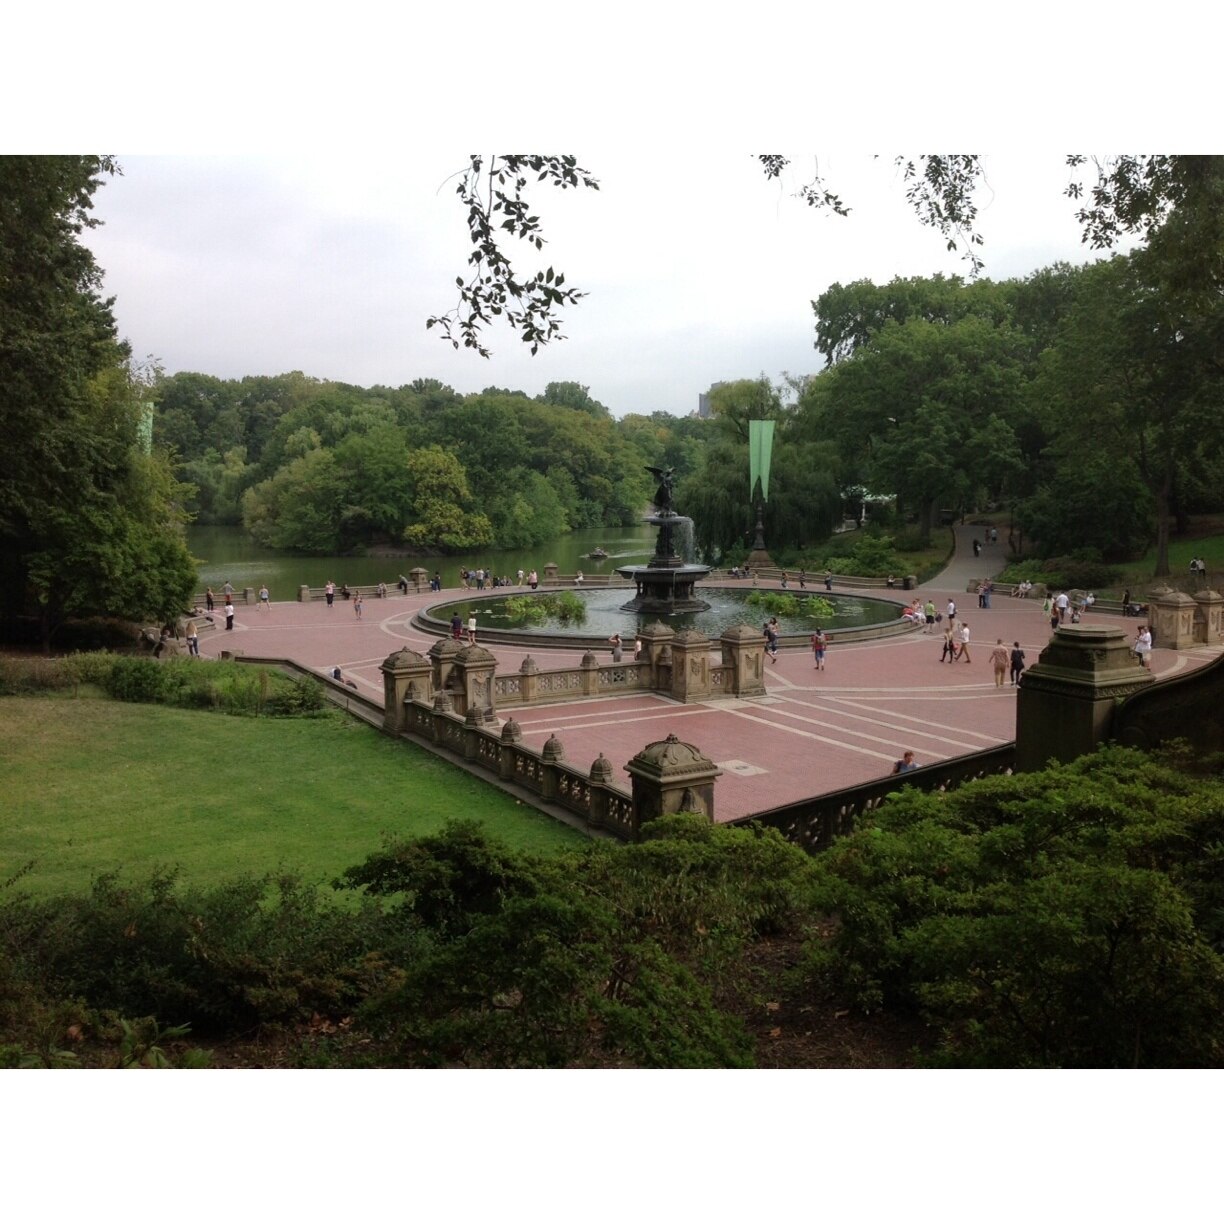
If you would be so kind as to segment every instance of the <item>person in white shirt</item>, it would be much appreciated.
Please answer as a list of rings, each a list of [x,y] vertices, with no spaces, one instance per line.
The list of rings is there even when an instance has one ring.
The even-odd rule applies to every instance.
[[[969,653],[970,633],[967,623],[963,623],[960,628],[959,633],[959,637],[960,647],[958,653],[958,659],[962,659],[966,662],[971,662],[971,658]]]
[[[1150,657],[1152,649],[1152,635],[1149,628],[1145,625],[1140,625],[1136,637],[1134,652],[1138,658],[1141,665],[1146,668],[1150,668]]]

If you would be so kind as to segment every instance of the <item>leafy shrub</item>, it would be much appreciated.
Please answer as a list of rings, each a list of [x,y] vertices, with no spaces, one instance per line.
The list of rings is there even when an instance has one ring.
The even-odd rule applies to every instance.
[[[1224,1000],[1224,960],[1220,848],[1224,834],[1224,786],[1194,779],[1131,750],[1110,749],[1039,774],[983,780],[943,796],[904,790],[877,809],[872,824],[841,840],[816,860],[822,903],[838,922],[833,933],[813,946],[811,966],[867,1006],[914,1010],[943,1034],[941,1062],[983,1066],[1216,1066],[1224,1062],[1219,1016]]]
[[[266,707],[266,713],[281,716],[296,717],[314,715],[326,707],[325,689],[319,682],[308,676],[295,676],[276,685]]]
[[[159,662],[150,658],[121,657],[116,659],[104,683],[105,691],[114,699],[133,702],[157,702],[167,690],[166,682],[167,672]]]

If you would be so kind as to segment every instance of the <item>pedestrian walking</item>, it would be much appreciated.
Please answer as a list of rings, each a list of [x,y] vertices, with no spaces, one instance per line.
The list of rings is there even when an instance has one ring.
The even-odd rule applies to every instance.
[[[329,580],[326,584],[324,589],[325,593],[326,604],[329,609],[334,606],[334,599],[336,587],[333,581]]]
[[[953,624],[950,620],[944,629],[943,642],[941,654],[941,662],[954,662],[956,655],[956,646]]]
[[[766,641],[766,649],[770,656],[772,661],[776,663],[777,659],[778,645],[778,633],[776,627],[770,622],[766,622],[763,626],[763,630]]]
[[[190,656],[199,657],[198,629],[196,619],[187,619],[185,626],[185,634]]]
[[[817,627],[811,637],[811,645],[813,650],[815,670],[825,670],[825,658],[827,647],[827,636],[821,627]]]
[[[971,662],[971,658],[969,653],[970,635],[969,625],[962,622],[959,632],[959,649],[957,657],[966,662]]]
[[[802,568],[798,574],[798,579],[800,590],[806,590],[806,576],[805,572]]]
[[[949,599],[946,610],[946,615],[950,624],[955,622],[957,613],[957,609],[955,601],[953,599]]]
[[[833,591],[833,576],[830,570],[826,569],[824,576],[824,582],[827,591]]]
[[[1002,643],[1002,639],[998,637],[996,646],[993,650],[990,659],[994,673],[996,687],[1003,687],[1004,679],[1009,663],[1009,655],[1007,649]]]
[[[1025,654],[1018,641],[1014,641],[1010,656],[1010,668],[1011,682],[1013,686],[1018,685],[1020,678],[1025,666]]]

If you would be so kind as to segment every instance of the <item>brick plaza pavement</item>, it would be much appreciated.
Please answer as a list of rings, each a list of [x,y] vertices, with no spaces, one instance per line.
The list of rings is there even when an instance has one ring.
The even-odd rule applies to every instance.
[[[977,596],[964,593],[968,578],[998,568],[1002,544],[975,562],[967,545],[974,529],[957,528],[958,553],[946,570],[916,594],[930,596],[942,613],[950,596],[971,630],[970,663],[940,663],[942,633],[915,632],[883,641],[830,646],[825,671],[816,672],[810,649],[784,648],[777,663],[766,662],[766,697],[753,700],[722,699],[686,705],[655,694],[633,694],[514,710],[526,745],[538,749],[554,732],[565,747],[567,761],[584,769],[602,752],[613,763],[619,784],[629,785],[622,767],[647,744],[672,733],[696,746],[724,771],[716,786],[716,817],[724,820],[884,776],[907,748],[922,765],[1014,740],[1016,688],[995,688],[989,656],[997,638],[1020,642],[1032,666],[1051,634],[1040,602],[995,596],[992,609],[977,609]],[[437,639],[413,629],[408,622],[420,607],[464,595],[455,590],[366,600],[360,622],[349,602],[273,603],[268,612],[239,604],[234,631],[217,630],[201,637],[201,653],[216,656],[223,648],[290,659],[321,672],[337,665],[367,695],[382,701],[381,661],[404,645],[425,654]],[[1153,674],[1163,678],[1206,663],[1220,652],[1217,648],[1153,651]],[[541,669],[574,665],[575,651],[534,647],[529,651]],[[528,650],[495,644],[498,674],[516,672]],[[1133,634],[1136,620],[1094,613],[1086,621],[1118,626]],[[911,592],[863,591],[904,602]]]

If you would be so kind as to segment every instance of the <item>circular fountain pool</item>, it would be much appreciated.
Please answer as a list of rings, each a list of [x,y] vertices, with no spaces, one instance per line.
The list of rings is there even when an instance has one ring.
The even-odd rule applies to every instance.
[[[456,612],[465,626],[474,613],[481,640],[493,641],[521,635],[526,638],[573,638],[575,645],[585,645],[587,638],[602,641],[615,632],[629,639],[641,628],[660,619],[657,615],[639,615],[621,610],[627,596],[624,586],[573,592],[582,601],[585,617],[565,620],[551,614],[542,621],[513,615],[506,601],[524,597],[535,600],[554,592],[474,593],[466,598],[433,605],[417,618],[421,626],[439,631],[446,629]],[[775,614],[782,635],[809,634],[818,626],[836,635],[840,631],[896,623],[903,609],[893,601],[833,593],[816,595],[833,606],[832,616],[802,607],[807,593],[796,593],[800,606],[799,615],[773,613],[762,605],[749,602],[751,596],[765,592],[702,585],[701,597],[709,606],[708,610],[671,615],[663,622],[673,630],[696,629],[714,638],[739,623],[758,626]]]

